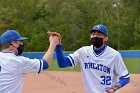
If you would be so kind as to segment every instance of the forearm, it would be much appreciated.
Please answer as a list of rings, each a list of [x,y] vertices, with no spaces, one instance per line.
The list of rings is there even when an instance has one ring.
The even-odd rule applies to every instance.
[[[129,77],[127,78],[120,78],[119,82],[115,83],[117,84],[121,87],[123,87],[124,86],[130,82],[130,78]]]
[[[120,78],[119,82],[118,82],[110,87],[109,86],[106,90],[107,93],[113,93],[120,88],[124,87],[124,86],[130,82],[130,77],[126,78]]]
[[[65,57],[62,50],[62,45],[57,45],[56,48],[56,53],[58,64],[59,67],[62,68],[70,66],[72,66],[71,62],[68,57]]]
[[[52,60],[55,47],[55,44],[51,43],[50,44],[50,45],[47,51],[43,57],[43,58],[47,63],[48,61],[49,66],[50,65]]]

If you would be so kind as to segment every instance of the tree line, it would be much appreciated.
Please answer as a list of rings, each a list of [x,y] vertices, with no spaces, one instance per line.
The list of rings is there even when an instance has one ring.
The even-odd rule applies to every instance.
[[[89,31],[94,25],[99,24],[103,24],[107,26],[109,31],[109,38],[108,45],[118,50],[136,50],[140,49],[140,41],[139,43],[140,37],[140,8],[139,3],[140,5],[140,0],[0,0],[0,34],[1,34],[8,29],[13,29],[17,30],[20,34],[29,38],[25,43],[25,51],[32,51],[34,52],[39,51],[43,51],[48,48],[49,42],[47,34],[47,31],[54,31],[58,32],[62,35],[62,39],[63,49],[66,51],[72,51],[77,49],[83,46],[89,45],[90,44],[89,37]]]

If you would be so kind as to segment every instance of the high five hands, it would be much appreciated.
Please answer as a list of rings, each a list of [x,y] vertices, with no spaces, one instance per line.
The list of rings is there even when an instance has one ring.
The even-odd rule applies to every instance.
[[[59,44],[61,44],[62,39],[60,34],[56,32],[47,31],[49,32],[46,33],[50,36],[57,36],[59,41]]]

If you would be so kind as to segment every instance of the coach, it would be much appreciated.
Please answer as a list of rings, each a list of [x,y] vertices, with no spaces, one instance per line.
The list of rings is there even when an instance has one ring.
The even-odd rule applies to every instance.
[[[23,50],[24,50],[24,46],[23,41],[27,39],[26,37],[21,37],[19,33],[17,31],[13,30],[8,30],[2,34],[0,38],[1,43],[2,47],[3,50],[0,53],[0,93],[21,93],[23,84],[24,77],[27,73],[36,72],[34,73],[39,73],[43,70],[47,69],[52,60],[54,50],[57,44],[59,43],[58,39],[59,38],[55,36],[51,36],[49,37],[50,43],[50,45],[47,51],[43,57],[42,59],[31,59],[21,56],[17,56],[21,54],[22,54]]]

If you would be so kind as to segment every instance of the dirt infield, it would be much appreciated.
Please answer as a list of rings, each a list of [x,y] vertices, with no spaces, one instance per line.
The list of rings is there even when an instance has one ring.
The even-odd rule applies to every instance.
[[[53,71],[48,71],[44,72],[38,75],[39,74],[29,74],[25,76],[25,81],[23,87],[23,93],[85,93],[85,90],[84,89],[82,80],[80,72],[69,72]],[[129,84],[123,88],[121,90],[120,88],[120,93],[140,93],[140,75],[136,74],[132,74],[131,76],[131,80],[130,84]]]

